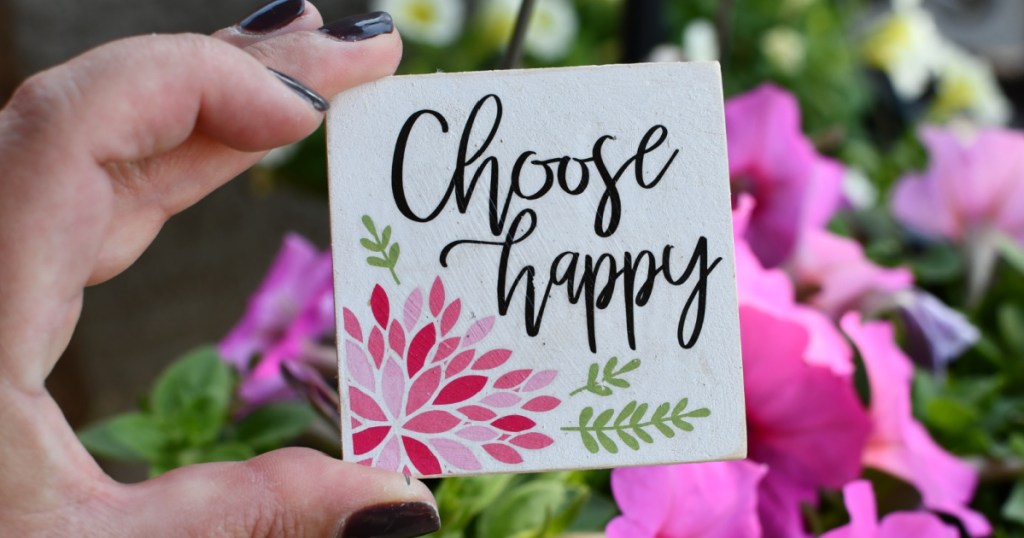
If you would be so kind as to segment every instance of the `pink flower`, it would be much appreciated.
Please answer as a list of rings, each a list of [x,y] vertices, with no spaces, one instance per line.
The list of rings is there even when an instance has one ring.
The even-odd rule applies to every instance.
[[[324,286],[332,281],[330,253],[319,253],[313,245],[297,234],[287,234],[272,265],[258,290],[254,293],[242,318],[219,344],[220,355],[243,372],[247,370],[252,359],[280,342],[293,321]]]
[[[868,311],[887,305],[893,294],[910,288],[913,283],[913,274],[905,268],[886,269],[873,264],[864,254],[863,248],[856,241],[833,234],[823,229],[806,230],[794,257],[792,267],[794,278],[800,288],[814,290],[806,301],[834,319],[851,310]]]
[[[756,200],[751,223],[745,234],[753,250],[766,267],[775,267],[788,259],[796,246],[804,229],[822,227],[840,203],[843,171],[839,164],[818,154],[811,143],[801,132],[799,107],[793,95],[773,85],[763,85],[748,93],[731,99],[726,104],[726,121],[730,167],[734,195],[749,193]]]
[[[824,534],[821,538],[956,538],[960,535],[956,528],[950,526],[934,515],[926,512],[895,512],[888,515],[879,522],[875,505],[875,499],[870,482],[859,480],[846,485],[843,489],[845,504],[850,515],[851,522],[847,525]]]
[[[338,360],[333,345],[329,347],[320,345],[320,340],[334,332],[333,280],[329,278],[320,282],[320,288],[309,297],[300,314],[292,321],[278,341],[272,344],[245,375],[238,392],[242,400],[253,405],[286,398],[292,395],[292,391],[282,376],[281,367],[286,362],[326,362],[333,371]],[[330,269],[329,258],[326,265]]]
[[[929,150],[931,161],[928,170],[921,174],[910,174],[900,179],[894,190],[892,209],[894,215],[906,225],[924,234],[943,237],[959,242],[990,230],[1002,232],[1024,244],[1024,134],[1015,131],[999,129],[982,130],[970,139],[954,131],[926,126],[919,134]]]
[[[653,467],[622,468],[612,471],[611,484],[613,495],[623,514],[610,522],[606,529],[607,538],[759,538],[762,534],[757,515],[757,485],[766,473],[765,466],[746,461],[732,461]]]
[[[968,304],[977,304],[987,287],[1001,249],[1024,244],[1024,134],[1012,130],[988,129],[970,135],[928,126],[921,131],[921,137],[928,148],[931,159],[929,169],[922,174],[910,174],[902,178],[894,189],[891,208],[896,218],[912,229],[929,236],[945,237],[968,248]]]
[[[868,417],[855,392],[850,376],[842,376],[825,367],[809,364],[805,357],[809,347],[809,329],[768,309],[745,304],[741,295],[740,318],[748,427],[749,458],[768,465],[769,473],[761,484],[759,506],[761,521],[767,536],[804,536],[801,503],[815,503],[818,488],[838,488],[860,474],[862,455],[870,429]]]
[[[967,507],[977,482],[977,472],[941,448],[930,436],[924,426],[913,418],[910,400],[910,386],[912,378],[912,365],[895,344],[893,327],[888,323],[879,321],[862,324],[858,314],[850,313],[841,320],[842,328],[861,352],[871,387],[871,415],[874,426],[864,458],[865,464],[890,473],[914,485],[922,495],[924,507],[958,517],[971,536],[984,536],[992,531],[985,517]]]
[[[535,416],[555,409],[562,401],[540,392],[556,378],[557,370],[504,369],[514,352],[508,349],[487,349],[479,343],[489,334],[496,319],[492,316],[479,318],[462,333],[455,331],[462,311],[461,299],[447,300],[443,282],[437,277],[426,299],[420,289],[415,289],[398,309],[381,286],[375,287],[369,300],[374,320],[364,326],[348,308],[343,309],[343,373],[347,375],[353,449],[361,464],[428,476],[483,469],[480,459],[486,457],[507,465],[523,463],[522,450],[539,450],[552,446],[554,439],[538,431]]]
[[[847,376],[852,375],[854,368],[851,349],[832,321],[817,310],[796,302],[794,286],[786,273],[778,269],[765,269],[742,237],[750,224],[750,217],[753,201],[748,195],[740,195],[734,215],[735,253],[737,272],[737,284],[741,303],[772,311],[777,316],[794,322],[806,328],[809,339],[808,348],[804,356],[806,363],[829,367],[836,375]]]

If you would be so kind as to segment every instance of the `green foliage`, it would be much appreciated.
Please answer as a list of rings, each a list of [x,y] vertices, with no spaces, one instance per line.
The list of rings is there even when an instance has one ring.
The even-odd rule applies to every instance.
[[[400,253],[400,246],[396,243],[391,243],[391,226],[386,226],[379,234],[371,216],[365,215],[361,218],[363,225],[371,235],[373,239],[365,238],[360,239],[360,243],[363,247],[371,252],[380,254],[377,256],[369,256],[366,261],[370,266],[388,269],[395,282],[400,285],[395,269]]]
[[[617,370],[619,357],[612,356],[605,364],[602,369],[598,363],[594,363],[589,367],[587,384],[578,388],[571,392],[570,397],[585,391],[600,396],[610,396],[613,392],[613,387],[626,389],[631,386],[629,382],[621,378],[624,374],[634,371],[641,366],[640,358],[634,358]]]
[[[673,428],[686,432],[693,431],[694,427],[687,419],[708,417],[712,413],[706,408],[701,408],[687,412],[688,398],[683,398],[674,407],[668,402],[663,403],[656,408],[648,420],[644,420],[650,404],[631,401],[618,412],[613,409],[606,409],[594,417],[595,409],[588,406],[581,411],[577,426],[562,427],[561,430],[579,432],[584,447],[591,453],[598,453],[602,448],[611,454],[619,453],[618,445],[609,433],[614,433],[623,444],[635,451],[641,450],[638,440],[649,444],[654,443],[654,438],[649,431],[656,431],[666,438],[673,438],[676,433]]]
[[[586,482],[584,473],[564,472],[530,475],[496,475],[445,479],[435,492],[443,528],[432,536],[440,538],[500,537],[526,538],[548,538],[561,535],[577,522],[592,497],[592,487]],[[608,505],[606,498],[598,504]]]
[[[242,460],[281,446],[306,430],[315,416],[308,406],[290,403],[267,405],[253,412],[235,426],[231,420],[233,397],[237,382],[234,372],[218,355],[214,347],[204,347],[191,352],[170,365],[158,378],[143,410],[122,414],[93,425],[79,432],[79,438],[94,455],[113,459],[148,463],[152,476],[185,465],[204,462]]]

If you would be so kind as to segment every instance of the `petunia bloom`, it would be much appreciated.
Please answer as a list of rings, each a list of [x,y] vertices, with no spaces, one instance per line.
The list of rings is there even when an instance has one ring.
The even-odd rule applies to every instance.
[[[258,290],[251,296],[248,306],[241,319],[219,344],[219,351],[222,357],[242,371],[247,371],[253,357],[266,351],[281,341],[291,324],[310,300],[331,280],[330,253],[322,254],[309,242],[297,234],[288,234]]]
[[[812,229],[805,233],[793,259],[792,272],[799,289],[808,290],[806,301],[834,319],[851,310],[869,312],[888,303],[893,294],[910,288],[913,283],[913,274],[906,268],[884,268],[876,265],[865,256],[863,249],[856,241],[837,235],[823,229]]]
[[[841,320],[842,328],[859,349],[865,365],[871,389],[871,415],[874,426],[864,457],[865,464],[892,474],[914,485],[920,493],[925,507],[958,517],[971,536],[985,536],[991,532],[991,527],[984,517],[967,506],[973,494],[978,478],[975,470],[940,447],[930,436],[925,427],[913,418],[910,397],[912,366],[910,361],[895,344],[893,327],[888,323],[881,321],[862,323],[858,314],[850,313]]]
[[[622,468],[614,470],[611,477],[611,489],[622,515],[612,520],[606,528],[606,538],[760,538],[762,531],[757,514],[757,487],[767,470],[765,466],[748,461],[730,461],[651,467]]]
[[[828,368],[810,364],[805,359],[809,344],[808,328],[768,310],[743,304],[741,295],[740,318],[750,459],[769,465],[769,473],[761,484],[759,507],[762,523],[768,536],[804,536],[800,505],[815,502],[817,488],[837,489],[860,474],[862,455],[870,430],[869,419],[854,390],[851,377],[838,375]]]
[[[798,243],[804,229],[822,227],[841,202],[843,170],[838,163],[819,155],[801,130],[799,108],[796,99],[786,91],[769,84],[729,100],[725,109],[730,173],[735,197],[745,192],[757,200],[745,236],[757,256],[766,267],[775,267],[787,260]]]
[[[904,176],[895,187],[892,208],[895,218],[922,234],[947,238],[955,242],[966,241],[990,231],[998,231],[1024,243],[1024,134],[1016,131],[997,129],[982,130],[973,136],[935,127],[926,127],[919,133],[930,154],[930,167],[923,173]]]
[[[851,520],[849,524],[826,533],[820,538],[959,538],[957,529],[946,524],[935,515],[925,512],[895,512],[887,515],[880,521],[878,520],[874,494],[869,481],[858,480],[843,487],[844,501]]]

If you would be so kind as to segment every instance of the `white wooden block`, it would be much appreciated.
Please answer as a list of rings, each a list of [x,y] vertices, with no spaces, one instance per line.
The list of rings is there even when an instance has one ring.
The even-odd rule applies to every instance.
[[[743,458],[747,450],[722,87],[717,63],[678,63],[393,77],[351,90],[335,98],[328,119],[330,187],[344,459],[422,477],[640,465]]]

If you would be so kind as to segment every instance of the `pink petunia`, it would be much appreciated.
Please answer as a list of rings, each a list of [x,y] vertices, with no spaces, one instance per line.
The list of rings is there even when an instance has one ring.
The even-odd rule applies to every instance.
[[[807,363],[829,367],[835,374],[847,376],[853,374],[852,350],[832,321],[818,310],[796,302],[794,286],[785,272],[779,269],[765,269],[742,236],[750,225],[750,216],[754,202],[749,196],[741,195],[734,213],[735,255],[737,271],[737,284],[741,302],[746,305],[757,306],[773,312],[776,316],[790,320],[806,328],[809,339],[808,348],[803,355]]]
[[[286,334],[290,325],[300,315],[307,304],[331,279],[330,253],[320,253],[313,245],[297,234],[288,234],[258,290],[251,297],[246,310],[241,319],[218,345],[222,357],[242,371],[247,371],[253,357],[264,352],[278,344]]]
[[[748,454],[751,459],[766,464],[770,471],[761,484],[759,506],[762,524],[768,536],[805,536],[801,515],[801,504],[815,502],[818,488],[837,489],[860,474],[862,454],[870,431],[869,419],[854,390],[851,377],[837,374],[829,368],[809,364],[805,357],[809,347],[808,328],[791,319],[777,315],[771,310],[744,304],[741,296],[740,317],[748,430]]]
[[[943,237],[959,242],[990,231],[1002,232],[1024,244],[1024,134],[1013,130],[987,129],[970,136],[950,129],[927,127],[922,129],[920,135],[930,154],[930,166],[924,173],[908,175],[900,179],[894,190],[891,209],[898,220],[923,234]]]
[[[766,267],[775,267],[787,260],[797,245],[804,229],[822,227],[840,203],[843,172],[839,163],[819,155],[801,130],[799,104],[791,94],[773,85],[767,84],[727,101],[725,110],[730,168],[734,197],[747,192],[757,201],[745,236],[754,252]]]
[[[906,268],[887,269],[874,264],[865,255],[862,247],[856,241],[833,234],[823,229],[812,229],[806,231],[793,258],[792,269],[794,278],[799,288],[813,290],[806,301],[834,319],[851,310],[866,312],[887,305],[893,294],[910,288],[913,284],[913,274]]]
[[[767,470],[765,466],[747,461],[730,461],[655,467],[618,468],[612,472],[611,483],[613,495],[623,514],[608,523],[605,535],[609,538],[757,538],[763,535],[757,515],[757,487]]]
[[[851,520],[849,524],[826,533],[820,538],[959,538],[957,529],[946,524],[935,515],[925,512],[896,512],[889,514],[879,521],[875,504],[875,498],[870,482],[859,480],[846,485],[843,489],[845,504]]]
[[[300,313],[285,330],[283,335],[265,351],[256,364],[245,374],[239,389],[239,394],[244,401],[252,405],[256,405],[289,397],[292,392],[282,376],[281,365],[288,362],[315,362],[319,355],[324,354],[331,356],[320,362],[330,362],[329,368],[333,368],[336,359],[333,347],[328,349],[319,345],[319,341],[334,330],[333,281],[329,278],[320,282],[320,288],[308,298]],[[326,264],[330,268],[329,257]]]
[[[925,427],[912,417],[910,390],[913,370],[910,361],[895,344],[893,327],[888,323],[879,321],[862,324],[858,314],[850,313],[842,319],[841,326],[860,351],[866,368],[871,388],[871,415],[874,426],[864,458],[865,464],[890,473],[914,485],[920,493],[925,507],[958,517],[971,536],[985,536],[991,532],[991,527],[985,517],[967,507],[978,480],[976,471],[940,447],[930,436]]]

